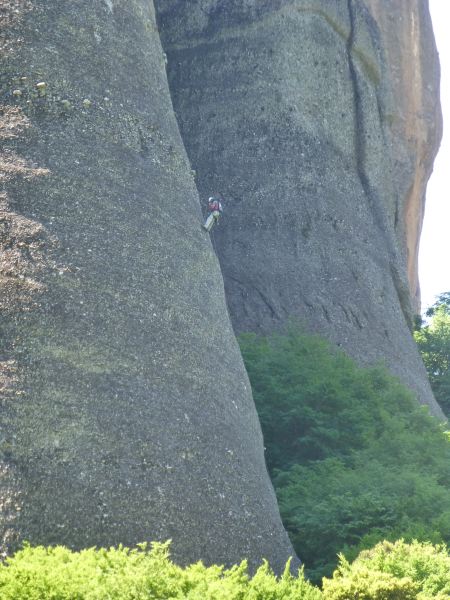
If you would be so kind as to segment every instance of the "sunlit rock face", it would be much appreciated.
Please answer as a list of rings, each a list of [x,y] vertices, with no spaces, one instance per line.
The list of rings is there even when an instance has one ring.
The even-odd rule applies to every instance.
[[[248,556],[253,566],[266,557],[279,571],[293,551],[282,526],[264,462],[262,438],[247,378],[228,316],[219,265],[204,230],[196,188],[173,112],[152,2],[146,0],[0,1],[2,62],[0,130],[2,141],[0,227],[1,256],[0,273],[1,335],[0,376],[1,407],[0,476],[2,552],[10,552],[20,541],[81,547],[171,539],[175,558],[182,563],[200,559],[229,564]]]
[[[363,364],[384,361],[437,416],[443,416],[432,394],[411,333],[414,304],[417,308],[417,244],[422,218],[424,188],[439,137],[438,65],[426,2],[394,2],[363,2],[351,0],[198,0],[156,0],[161,39],[168,56],[169,82],[180,129],[203,199],[213,190],[224,194],[226,215],[212,236],[220,260],[231,318],[236,331],[272,332],[293,319],[302,322],[307,329],[323,334]],[[413,78],[414,89],[402,94]]]
[[[392,91],[392,110],[390,122],[394,150],[393,154],[400,166],[394,180],[398,189],[399,204],[397,228],[400,242],[406,245],[408,276],[414,311],[420,313],[420,288],[418,278],[418,250],[425,203],[425,190],[442,134],[442,123],[439,99],[439,63],[436,51],[428,7],[428,3],[421,0],[367,0],[367,4],[379,27],[380,40],[386,57],[386,67]]]

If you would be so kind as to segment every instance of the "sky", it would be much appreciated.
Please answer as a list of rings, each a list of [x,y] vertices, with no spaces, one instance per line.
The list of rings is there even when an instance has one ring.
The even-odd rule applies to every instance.
[[[444,133],[440,149],[434,164],[434,170],[427,188],[425,215],[419,251],[419,276],[423,311],[434,302],[435,296],[443,292],[450,291],[450,37],[449,33],[450,15],[450,0],[429,0],[430,9],[441,66],[441,101],[444,124]]]

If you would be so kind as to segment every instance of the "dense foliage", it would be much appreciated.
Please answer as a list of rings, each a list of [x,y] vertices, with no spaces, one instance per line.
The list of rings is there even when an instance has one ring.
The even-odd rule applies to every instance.
[[[450,417],[450,293],[441,294],[436,303],[426,311],[426,315],[431,318],[429,323],[421,323],[414,335],[423,359],[434,394],[447,417]]]
[[[248,574],[245,562],[228,570],[218,566],[206,567],[200,562],[183,568],[173,564],[169,558],[168,544],[154,543],[149,551],[144,544],[133,550],[121,547],[114,549],[88,549],[75,553],[63,547],[46,548],[26,546],[0,566],[0,597],[4,600],[269,600],[415,600],[443,599],[450,597],[450,556],[445,548],[415,542],[409,546],[400,540],[394,544],[382,542],[370,551],[364,551],[351,565],[343,556],[332,579],[324,579],[322,591],[308,583],[300,572],[296,578],[289,573],[289,564],[281,578],[275,577],[267,564],[263,564],[253,577]]]
[[[343,557],[331,580],[324,579],[323,585],[324,597],[328,600],[348,600],[354,598],[372,600],[442,600],[450,598],[450,557],[446,548],[415,542],[409,545],[400,540],[395,543],[383,542],[371,550],[362,552],[352,565]]]
[[[275,487],[283,520],[298,553],[306,565],[306,573],[315,581],[332,573],[340,551],[352,560],[361,549],[367,548],[384,539],[428,540],[433,542],[450,541],[450,442],[441,425],[419,406],[411,393],[381,367],[362,369],[342,353],[331,349],[327,343],[315,337],[292,330],[286,334],[268,338],[251,335],[241,336],[241,347],[249,375],[264,434],[268,467]]]
[[[48,548],[27,546],[4,564],[0,566],[0,599],[5,600],[147,600],[151,599],[224,600],[321,600],[321,593],[304,579],[301,572],[298,577],[290,576],[288,566],[282,577],[277,579],[265,563],[252,578],[248,574],[245,562],[228,570],[218,566],[205,567],[202,563],[193,564],[183,569],[170,562],[167,544],[153,544],[152,551],[147,551],[144,545],[137,549],[90,549],[75,553],[63,547]]]

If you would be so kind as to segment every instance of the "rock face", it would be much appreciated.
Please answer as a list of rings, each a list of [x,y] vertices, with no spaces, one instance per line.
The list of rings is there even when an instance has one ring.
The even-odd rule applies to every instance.
[[[224,278],[227,299],[235,331],[271,332],[293,319],[332,340],[363,364],[386,361],[393,373],[400,377],[437,416],[443,416],[433,396],[410,331],[413,315],[410,287],[417,308],[417,244],[422,220],[424,188],[440,135],[438,89],[439,69],[426,1],[363,2],[351,0],[198,0],[155,0],[161,36],[169,61],[169,82],[181,132],[203,198],[214,190],[224,194],[226,215],[213,235]]]
[[[0,373],[1,407],[1,540],[4,553],[25,539],[35,544],[63,543],[75,548],[172,538],[175,558],[183,562],[200,559],[227,564],[248,556],[253,565],[266,556],[278,570],[293,552],[283,529],[264,463],[262,440],[247,378],[227,313],[218,261],[203,230],[197,192],[172,110],[153,6],[148,0],[0,0],[2,63],[0,133],[2,138],[0,239],[2,248],[0,269],[1,337]]]
[[[408,277],[415,313],[420,314],[420,289],[418,277],[418,255],[420,235],[424,212],[426,184],[431,173],[434,158],[439,146],[442,132],[442,122],[439,100],[439,67],[427,2],[420,0],[405,0],[393,1],[365,0],[379,27],[381,43],[386,57],[387,75],[391,84],[393,109],[390,126],[394,158],[404,157],[394,179],[401,200],[397,230],[400,243],[406,245]]]

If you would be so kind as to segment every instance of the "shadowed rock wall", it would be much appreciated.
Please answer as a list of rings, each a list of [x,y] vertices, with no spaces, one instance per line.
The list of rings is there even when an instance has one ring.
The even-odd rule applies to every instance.
[[[152,3],[147,0],[10,0],[0,0],[2,61],[0,135],[2,139],[0,237],[2,251],[0,268],[1,336],[0,375],[1,406],[0,465],[1,546],[5,553],[25,539],[35,544],[63,543],[76,548],[172,538],[175,557],[182,562],[200,560],[230,563],[247,556],[253,565],[265,557],[279,570],[293,551],[283,530],[264,462],[262,440],[247,378],[227,314],[219,265],[201,226],[201,214],[195,186],[173,114]]]
[[[226,216],[213,234],[224,277],[228,303],[235,331],[270,332],[295,317],[310,329],[331,339],[363,364],[384,360],[392,371],[417,393],[421,403],[427,404],[435,415],[443,416],[433,397],[426,374],[410,332],[413,314],[407,274],[409,265],[411,285],[415,286],[416,250],[422,216],[423,192],[440,127],[437,93],[438,67],[426,3],[414,3],[414,12],[422,30],[418,41],[408,22],[394,18],[407,9],[404,2],[396,10],[392,23],[385,3],[370,2],[376,20],[364,3],[351,0],[191,0],[156,0],[160,31],[169,62],[169,83],[181,132],[203,199],[213,190],[224,193]],[[427,119],[417,120],[417,109],[411,109],[410,94],[401,105],[400,74],[404,62],[412,73],[432,64],[428,78],[435,86],[423,92],[425,80],[415,86],[422,103],[425,95],[430,109]],[[426,148],[427,157],[420,173],[416,170]],[[407,114],[408,124],[399,125],[400,116]],[[427,140],[418,152],[417,139]],[[402,58],[392,59],[398,48]],[[404,44],[393,42],[397,34]],[[410,56],[411,47],[420,49]]]

